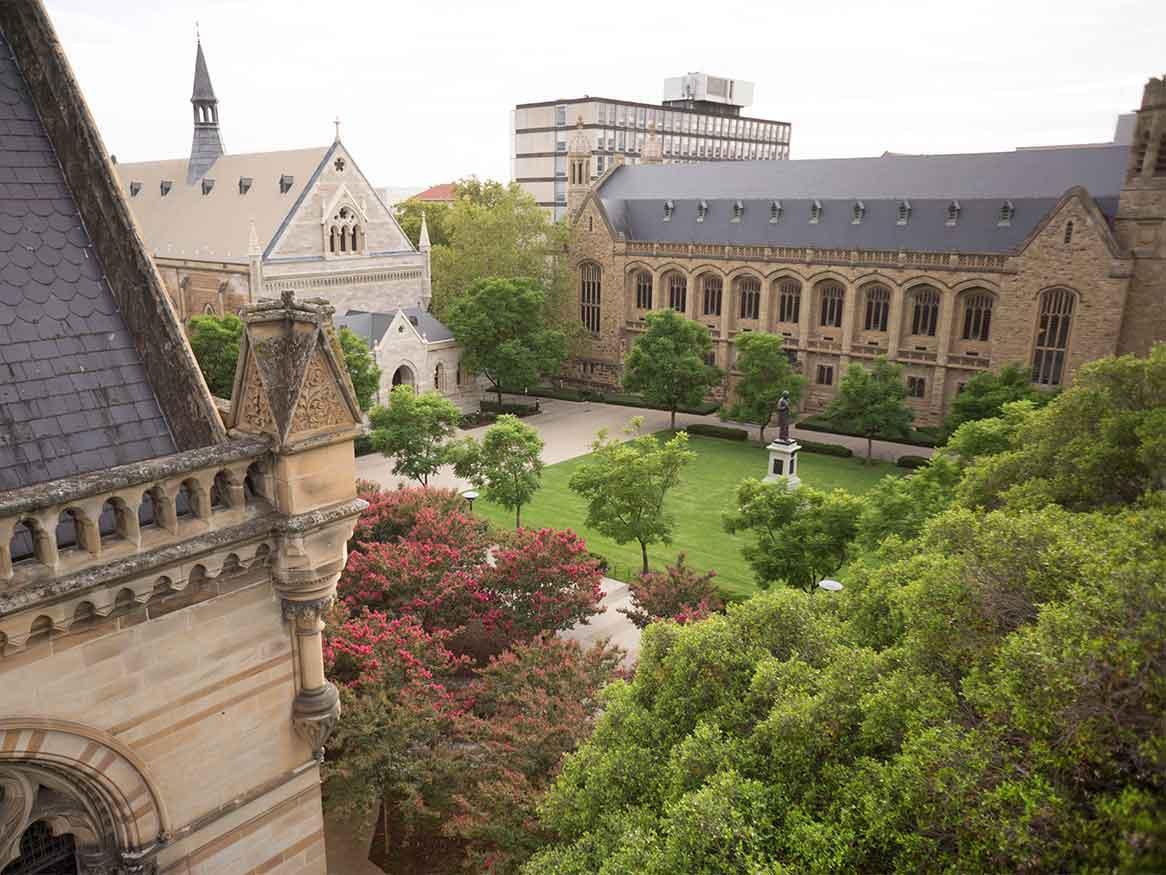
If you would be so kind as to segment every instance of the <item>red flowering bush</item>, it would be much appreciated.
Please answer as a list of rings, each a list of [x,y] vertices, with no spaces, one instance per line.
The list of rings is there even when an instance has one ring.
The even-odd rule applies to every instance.
[[[407,535],[413,528],[421,511],[425,509],[436,511],[438,516],[464,511],[466,502],[456,491],[448,489],[400,488],[390,491],[368,488],[368,481],[358,481],[359,497],[368,502],[368,507],[360,515],[351,540],[354,545],[371,542],[390,543]]]
[[[683,623],[699,620],[723,609],[723,605],[712,582],[716,571],[698,573],[686,564],[686,556],[681,552],[675,565],[667,566],[665,571],[643,574],[628,583],[632,595],[633,607],[619,609],[638,627],[642,629],[655,620],[670,619]]]

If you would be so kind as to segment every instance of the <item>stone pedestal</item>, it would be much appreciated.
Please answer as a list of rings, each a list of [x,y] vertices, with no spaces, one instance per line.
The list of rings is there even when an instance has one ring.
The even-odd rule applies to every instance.
[[[797,455],[801,447],[795,440],[783,441],[778,439],[768,445],[769,459],[767,474],[764,479],[766,482],[785,478],[790,488],[798,487],[799,483]]]

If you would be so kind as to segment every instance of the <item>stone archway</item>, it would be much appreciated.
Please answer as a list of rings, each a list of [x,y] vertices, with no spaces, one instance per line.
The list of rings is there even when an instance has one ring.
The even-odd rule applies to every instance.
[[[407,385],[416,388],[416,378],[413,370],[409,365],[401,364],[394,372],[392,378],[392,386]]]
[[[43,718],[0,718],[0,873],[52,873],[57,869],[40,867],[37,857],[52,853],[79,866],[81,872],[144,873],[153,871],[152,857],[165,841],[169,825],[162,797],[140,758],[124,744],[98,729],[77,723]]]

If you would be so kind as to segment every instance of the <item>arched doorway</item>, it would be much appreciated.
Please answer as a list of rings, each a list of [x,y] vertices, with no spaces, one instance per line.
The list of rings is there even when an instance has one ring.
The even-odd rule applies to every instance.
[[[397,368],[392,377],[392,386],[395,387],[401,385],[405,385],[415,387],[416,383],[414,372],[408,365],[402,365]]]
[[[52,827],[44,820],[38,820],[29,825],[20,837],[18,845],[18,858],[3,868],[0,875],[76,875],[78,866],[75,837],[70,833],[54,834]]]

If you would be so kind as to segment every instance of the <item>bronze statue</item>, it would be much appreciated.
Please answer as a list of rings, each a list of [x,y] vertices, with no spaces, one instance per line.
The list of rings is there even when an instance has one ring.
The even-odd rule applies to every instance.
[[[783,391],[777,406],[777,411],[779,431],[779,440],[786,443],[791,441],[789,432],[791,420],[789,393],[788,391]]]

